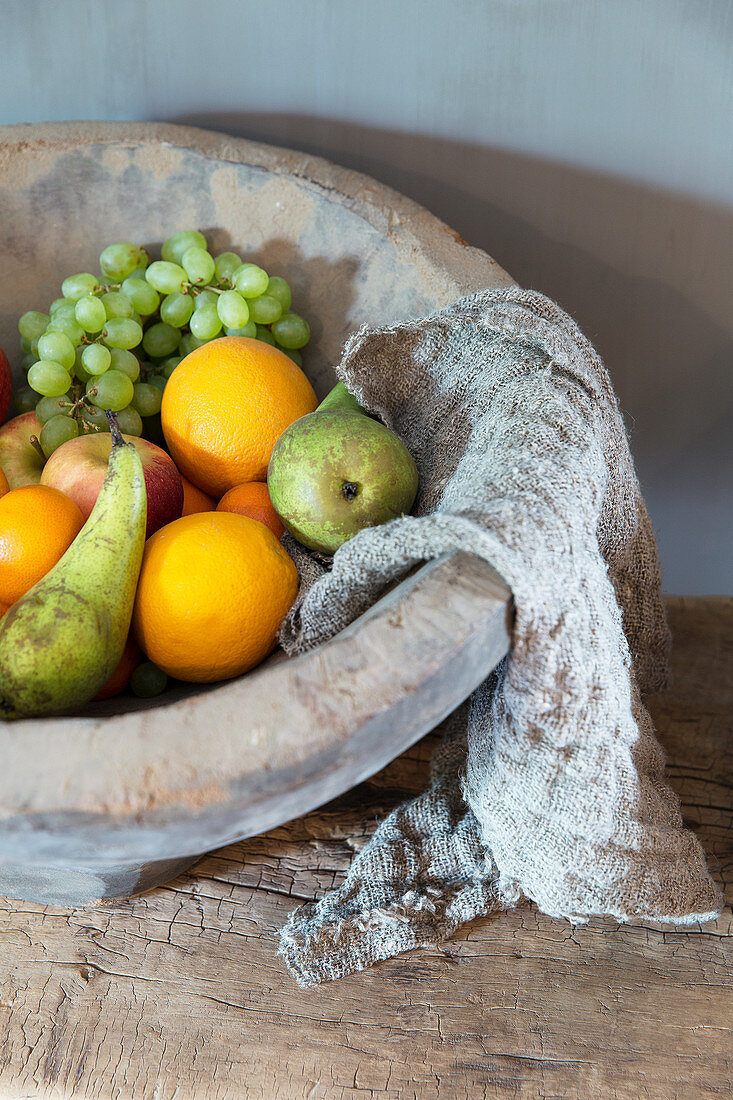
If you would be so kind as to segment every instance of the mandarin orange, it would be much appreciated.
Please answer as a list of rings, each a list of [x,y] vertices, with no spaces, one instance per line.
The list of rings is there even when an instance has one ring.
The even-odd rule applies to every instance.
[[[146,543],[133,615],[134,636],[149,659],[169,675],[186,681],[209,682],[235,677],[257,665],[275,648],[277,632],[298,591],[298,575],[295,564],[270,530],[264,524],[244,516],[223,512],[208,512],[185,516],[158,530]]]
[[[20,598],[56,564],[69,547],[85,523],[82,513],[72,500],[60,491],[45,485],[28,485],[11,490],[0,498],[0,601],[11,604]]]
[[[0,468],[0,497],[5,495],[9,490],[9,483],[4,471]]]
[[[184,496],[184,501],[181,515],[185,516],[197,513],[215,510],[217,502],[214,498],[205,493],[191,482],[181,473]]]
[[[280,539],[285,529],[283,524],[272,504],[266,482],[249,482],[235,487],[229,490],[218,503],[216,510],[222,512],[232,512],[249,517],[263,523]]]
[[[276,440],[291,423],[315,409],[317,398],[305,374],[285,353],[261,341],[244,337],[224,337],[207,343],[186,356],[171,375],[163,394],[161,421],[168,448],[181,473],[201,489],[218,498],[234,486],[245,482],[266,480],[269,458]]]

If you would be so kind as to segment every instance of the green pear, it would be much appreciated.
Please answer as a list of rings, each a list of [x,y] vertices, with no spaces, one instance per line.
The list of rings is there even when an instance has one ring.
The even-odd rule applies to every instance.
[[[321,402],[315,411],[330,411],[336,409],[345,409],[351,411],[358,412],[364,415],[371,415],[359,403],[355,397],[351,394],[342,381],[339,381]]]
[[[410,511],[417,493],[418,475],[414,460],[398,436],[379,422],[360,412],[345,408],[327,408],[307,415],[294,422],[280,437],[274,447],[268,468],[268,486],[272,502],[287,530],[306,547],[330,554],[363,528],[385,523]]]
[[[73,543],[54,567],[7,611],[0,622],[0,718],[59,713],[85,704],[104,685],[119,662],[127,638],[145,542],[147,502],[142,463],[136,447],[122,439],[115,418],[109,414],[113,444],[106,477],[91,514]]]

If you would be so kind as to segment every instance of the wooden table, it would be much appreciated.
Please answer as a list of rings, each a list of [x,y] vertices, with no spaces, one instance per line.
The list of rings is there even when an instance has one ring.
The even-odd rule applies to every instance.
[[[580,928],[542,916],[532,904],[473,924],[439,948],[416,951],[317,990],[299,990],[277,956],[277,932],[294,906],[341,881],[350,859],[385,813],[424,784],[433,734],[368,782],[324,808],[266,835],[220,850],[171,885],[122,904],[91,910],[68,910],[0,900],[0,1098],[66,1096],[163,1100],[246,1098],[458,1098],[491,1097],[635,1098],[728,1097],[733,1090],[733,927],[730,906],[716,924],[668,932],[645,922],[625,927],[603,920]],[[699,834],[714,873],[733,891],[731,705],[733,701],[733,600],[729,599],[670,598],[668,607],[675,636],[675,688],[651,701],[659,733],[668,753],[670,778],[682,796],[688,822]]]

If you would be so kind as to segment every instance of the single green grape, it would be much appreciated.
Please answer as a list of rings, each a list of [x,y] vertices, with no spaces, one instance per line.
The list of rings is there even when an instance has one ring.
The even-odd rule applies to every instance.
[[[28,384],[38,393],[44,396],[55,397],[60,396],[68,391],[70,379],[69,372],[60,364],[54,361],[42,360],[33,365],[28,372]]]
[[[253,299],[266,292],[269,281],[269,277],[266,271],[257,265],[249,263],[245,263],[235,271],[232,279],[235,289],[246,298]]]
[[[140,363],[138,359],[131,351],[120,348],[110,348],[111,362],[111,367],[127,375],[133,383],[138,379],[140,372]]]
[[[54,397],[42,397],[39,401],[36,394],[37,403],[35,407],[35,414],[42,426],[53,417],[60,415],[71,416],[73,408],[73,400],[68,392],[62,395]]]
[[[84,366],[83,357],[84,352],[87,345],[80,345],[75,350],[75,362],[73,370],[73,375],[81,382],[85,383],[92,377]]]
[[[176,263],[165,261],[155,261],[146,269],[145,276],[148,283],[157,291],[162,294],[168,294],[182,291],[188,278],[185,269]]]
[[[21,349],[24,354],[28,354],[32,352],[32,342],[24,337],[21,337],[20,343]]]
[[[276,341],[269,328],[264,325],[256,325],[256,336],[255,338],[272,346],[276,346]]]
[[[37,357],[31,353],[30,354],[24,355],[21,361],[21,365],[24,372],[27,374],[28,371],[33,364],[38,361]]]
[[[109,348],[130,349],[139,345],[143,337],[143,331],[141,325],[132,319],[120,318],[111,318],[104,327],[103,339]]]
[[[194,309],[197,310],[210,305],[216,308],[219,296],[211,290],[204,289],[195,294],[194,303]]]
[[[13,406],[15,411],[15,415],[20,415],[35,410],[39,402],[39,393],[28,386],[24,386],[15,390],[13,396]]]
[[[73,313],[73,304],[67,299],[63,297],[54,300],[49,307],[48,313],[51,317],[59,308],[67,309],[71,308]]]
[[[264,294],[248,302],[249,306],[250,316],[257,324],[270,325],[277,321],[281,316],[283,311],[279,301],[268,294]]]
[[[18,329],[21,336],[30,343],[32,341],[39,338],[46,330],[50,320],[50,316],[39,311],[30,310],[23,314],[18,321]]]
[[[137,382],[134,386],[134,395],[131,403],[142,417],[152,416],[159,412],[161,407],[162,392],[158,387],[145,382]]]
[[[215,275],[220,282],[231,282],[234,273],[242,264],[241,258],[236,254],[232,252],[223,252],[216,257],[215,262]]]
[[[221,330],[222,323],[215,306],[206,305],[195,311],[190,320],[190,325],[191,333],[200,340],[206,341],[216,337]]]
[[[75,418],[61,414],[53,416],[45,422],[41,430],[39,440],[42,449],[47,459],[62,445],[79,435],[79,424]]]
[[[104,275],[116,282],[122,281],[138,268],[147,266],[148,256],[144,249],[130,242],[123,242],[107,246],[100,255],[99,260],[101,270]]]
[[[98,378],[92,378],[87,384],[86,389],[87,395],[92,403],[100,409],[118,412],[130,404],[134,395],[134,387],[132,381],[126,374],[114,369],[110,369]]]
[[[86,346],[82,353],[82,362],[85,369],[89,375],[99,376],[103,374],[110,368],[112,361],[112,356],[110,350],[102,344],[95,343]]]
[[[178,351],[182,358],[203,345],[206,341],[199,339],[192,334],[194,333],[187,333],[182,336],[179,344]]]
[[[302,368],[303,361],[302,356],[298,350],[292,349],[282,349],[283,351],[298,367]]]
[[[168,379],[164,374],[159,373],[148,374],[147,381],[149,385],[157,388],[162,393],[164,390]]]
[[[310,329],[306,320],[296,313],[288,311],[277,321],[272,326],[272,332],[279,345],[288,350],[296,350],[305,346],[310,338]]]
[[[143,423],[137,411],[131,404],[117,413],[118,424],[121,432],[126,435],[130,435],[140,437],[143,432]]]
[[[156,290],[146,280],[143,273],[142,277],[129,276],[121,285],[121,291],[130,301],[134,309],[140,316],[145,317],[152,315],[158,308],[160,303],[160,298]]]
[[[74,311],[69,315],[60,311],[55,314],[48,327],[47,331],[63,333],[70,339],[74,347],[78,347],[84,337],[84,331],[75,318],[75,306]]]
[[[267,288],[265,293],[274,298],[280,303],[283,312],[289,311],[292,301],[292,294],[291,289],[286,280],[278,276],[272,276],[269,280]]]
[[[98,333],[104,327],[107,316],[105,308],[101,300],[93,295],[77,299],[75,310],[75,319],[84,331],[90,333]]]
[[[211,282],[215,274],[215,262],[213,257],[205,248],[194,246],[185,251],[180,262],[191,282],[201,284],[205,284]]]
[[[141,698],[153,698],[165,691],[168,681],[167,674],[151,662],[143,662],[134,669],[130,681],[130,688],[133,694]]]
[[[257,326],[254,321],[249,321],[247,324],[240,328],[226,328],[225,331],[227,336],[241,336],[251,338],[256,338],[257,334]]]
[[[100,300],[104,306],[107,319],[114,317],[132,318],[135,311],[133,304],[127,295],[120,291],[110,291],[102,295]]]
[[[217,311],[223,325],[236,329],[244,327],[249,322],[250,310],[248,305],[244,298],[235,290],[229,290],[218,296]]]
[[[164,322],[158,322],[145,331],[142,341],[142,345],[147,355],[153,358],[163,358],[174,352],[177,348],[181,338],[180,329]]]
[[[175,369],[182,360],[182,356],[175,356],[165,360],[162,364],[161,362],[159,369],[167,381]]]
[[[188,294],[177,292],[166,296],[160,304],[160,319],[167,324],[180,329],[187,324],[194,310],[194,302],[192,297]]]
[[[191,247],[207,248],[207,242],[203,234],[196,230],[183,230],[175,233],[166,239],[163,244],[161,253],[163,261],[167,261],[180,264],[184,253]]]
[[[109,424],[104,410],[97,408],[89,403],[85,402],[82,407],[82,419],[84,423],[90,425],[97,431],[110,431]]]
[[[75,301],[94,293],[98,285],[97,277],[89,273],[80,273],[68,277],[63,281],[61,289],[63,297]]]
[[[40,359],[51,360],[59,363],[69,371],[73,369],[75,361],[75,346],[64,333],[51,331],[43,334],[38,341],[38,353]]]

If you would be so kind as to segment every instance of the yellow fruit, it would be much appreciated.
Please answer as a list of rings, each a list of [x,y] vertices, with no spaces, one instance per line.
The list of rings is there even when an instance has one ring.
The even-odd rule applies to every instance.
[[[238,676],[262,661],[275,648],[277,631],[298,590],[298,575],[294,563],[273,533],[261,522],[233,513],[205,512],[182,517],[151,535],[146,544],[133,616],[133,630],[147,657],[172,677],[193,682],[210,682]]]
[[[197,486],[218,499],[233,486],[252,481],[265,481],[270,455],[277,439],[290,424],[316,408],[317,398],[305,374],[281,351],[261,341],[243,337],[225,337],[210,342],[193,351],[176,368],[164,389],[161,413],[162,425],[168,447],[179,470]]]

